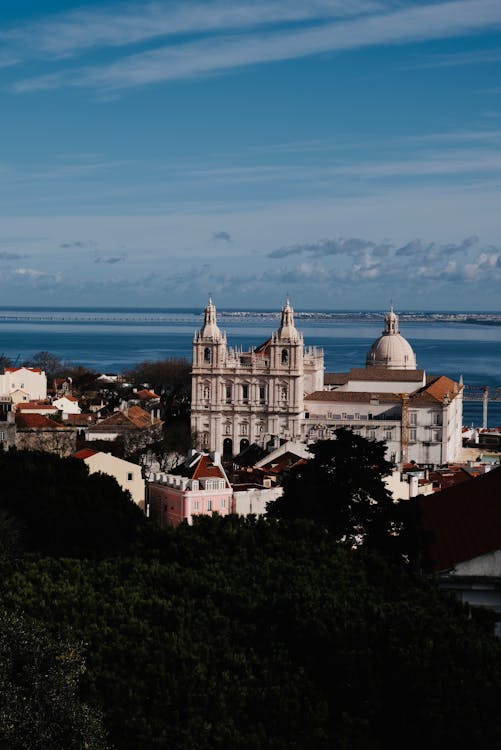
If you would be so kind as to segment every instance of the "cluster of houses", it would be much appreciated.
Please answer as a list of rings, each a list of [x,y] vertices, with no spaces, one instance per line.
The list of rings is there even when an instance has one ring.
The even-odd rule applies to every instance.
[[[268,340],[248,352],[227,348],[225,335],[218,329],[214,304],[209,300],[201,330],[195,334],[193,346],[192,399],[192,428],[197,448],[169,471],[163,471],[148,448],[162,437],[159,396],[146,387],[135,389],[112,405],[106,397],[85,403],[74,393],[70,379],[55,381],[53,390],[48,392],[45,372],[28,367],[6,368],[0,378],[0,444],[5,448],[44,450],[84,461],[91,472],[109,473],[147,515],[163,525],[191,524],[196,515],[265,515],[267,504],[281,495],[284,472],[310,459],[308,443],[332,437],[337,428],[346,427],[371,439],[384,440],[395,469],[385,482],[395,501],[415,498],[421,510],[423,531],[433,537],[431,566],[445,585],[469,602],[486,604],[501,613],[501,469],[492,456],[480,461],[480,448],[501,448],[500,431],[486,431],[464,436],[462,426],[462,381],[455,382],[443,376],[429,376],[417,367],[413,350],[399,332],[398,318],[392,310],[386,315],[384,333],[369,349],[365,367],[342,373],[324,373],[322,351],[316,348],[305,349],[288,301],[282,310],[280,329]],[[130,460],[113,455],[115,441],[121,441],[125,456],[137,455],[140,459]],[[462,445],[467,439],[475,454],[462,461]],[[117,376],[102,375],[99,380],[109,386]]]

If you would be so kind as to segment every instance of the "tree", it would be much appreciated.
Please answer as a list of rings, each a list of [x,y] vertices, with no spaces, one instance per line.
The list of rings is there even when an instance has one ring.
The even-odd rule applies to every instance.
[[[66,367],[64,370],[65,377],[70,377],[72,381],[72,385],[78,392],[83,393],[97,390],[98,386],[97,379],[99,373],[82,366],[75,366],[71,367]]]
[[[28,367],[34,367],[46,372],[45,373],[48,378],[52,378],[60,374],[64,367],[62,360],[58,356],[47,351],[41,351],[34,354],[26,363]]]
[[[123,491],[114,478],[104,474],[89,474],[87,465],[82,461],[74,458],[60,458],[51,454],[32,451],[16,451],[0,454],[0,473],[2,480],[0,495],[0,510],[10,514],[17,522],[21,531],[21,542],[28,551],[54,555],[99,557],[127,552],[135,541],[146,520],[142,512],[131,499],[129,494]]]
[[[266,519],[204,516],[192,526],[153,530],[144,540],[141,555],[94,560],[44,558],[33,555],[3,565],[0,586],[4,604],[21,607],[55,633],[72,636],[86,643],[87,670],[82,677],[82,692],[89,704],[101,706],[113,746],[119,750],[327,750],[379,750],[401,746],[415,748],[446,746],[461,749],[501,747],[501,643],[494,635],[488,611],[466,606],[437,589],[434,582],[401,571],[375,555],[346,549],[320,526],[308,521],[277,522]]]
[[[79,701],[78,688],[81,674],[85,671],[83,661],[77,649],[69,642],[51,639],[42,627],[28,621],[22,617],[2,611],[0,615],[0,748],[8,750],[63,750],[105,750],[107,746],[99,713]]]
[[[125,378],[130,382],[136,385],[145,383],[161,397],[164,411],[168,416],[186,416],[189,412],[191,392],[191,364],[186,358],[173,358],[157,361],[143,361],[128,371],[124,373]]]
[[[268,517],[290,519],[299,518],[310,519],[322,525],[335,535],[336,539],[352,547],[363,545],[384,550],[391,545],[392,535],[396,530],[396,516],[391,496],[384,483],[383,477],[390,473],[392,466],[385,458],[385,442],[367,440],[348,429],[340,428],[335,431],[335,440],[320,441],[310,447],[312,459],[291,469],[283,482],[283,496],[267,506]]]

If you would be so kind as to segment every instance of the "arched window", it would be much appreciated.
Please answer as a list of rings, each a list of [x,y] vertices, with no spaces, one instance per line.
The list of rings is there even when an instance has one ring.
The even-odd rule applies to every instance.
[[[212,362],[211,361],[211,351],[210,347],[206,347],[204,350],[204,361],[208,363]]]
[[[289,351],[286,349],[282,349],[281,356],[281,363],[284,364],[288,364],[289,358]]]
[[[210,389],[209,385],[204,385],[203,388],[203,398],[208,400],[209,398],[210,400]]]

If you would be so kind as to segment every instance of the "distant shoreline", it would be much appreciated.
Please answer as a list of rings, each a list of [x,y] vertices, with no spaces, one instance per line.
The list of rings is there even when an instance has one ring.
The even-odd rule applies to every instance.
[[[202,314],[202,309],[193,307],[186,308],[102,307],[79,307],[61,306],[55,307],[23,306],[0,306],[0,321],[76,321],[85,320],[113,321],[122,320],[161,321],[174,317],[185,316],[198,320]],[[398,311],[399,320],[404,323],[437,323],[442,324],[455,323],[487,326],[501,326],[501,312],[423,311]],[[372,310],[363,311],[357,310],[295,310],[295,317],[299,320],[316,320],[380,322],[384,319],[385,312]],[[221,320],[249,318],[265,319],[277,319],[281,313],[277,310],[261,309],[238,310],[233,308],[219,308],[218,315]]]

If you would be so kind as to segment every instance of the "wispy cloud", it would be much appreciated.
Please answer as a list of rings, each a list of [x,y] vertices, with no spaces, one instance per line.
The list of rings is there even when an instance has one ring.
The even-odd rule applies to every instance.
[[[219,231],[214,233],[213,232],[212,239],[218,241],[231,242],[231,235],[226,231]]]
[[[496,0],[453,0],[448,2],[402,7],[397,5],[397,9],[367,13],[350,20],[328,21],[300,28],[282,28],[255,33],[223,35],[219,33],[209,37],[162,47],[125,56],[108,64],[71,69],[18,82],[13,88],[19,92],[64,86],[82,86],[112,91],[123,88],[224,72],[244,66],[291,59],[376,45],[401,44],[476,33],[501,25],[501,4]],[[213,14],[216,6],[210,5],[211,13],[202,13],[202,19],[206,17],[211,30],[224,31],[235,26],[235,21],[226,22],[229,5],[220,16]],[[270,13],[265,21],[267,4],[259,4],[257,8],[263,23],[271,23]],[[294,20],[285,9],[283,18],[275,16],[272,22]],[[247,17],[252,18],[251,26],[257,24],[250,7],[245,5]],[[285,4],[272,4],[271,7],[277,15],[277,8],[287,9]],[[202,22],[198,25],[199,30],[210,28]],[[354,5],[358,13],[364,6]],[[314,9],[318,15],[318,8],[314,3]]]
[[[16,253],[5,251],[1,251],[0,254],[0,260],[6,260],[6,261],[22,259],[28,257],[26,254]]]
[[[407,67],[414,69],[421,69],[447,67],[453,67],[471,65],[490,64],[501,60],[501,51],[498,49],[491,49],[487,50],[484,49],[480,50],[467,51],[454,53],[430,55],[422,57],[412,65]]]
[[[120,4],[119,9],[115,6],[76,10],[47,17],[23,26],[19,26],[0,32],[0,38],[4,43],[29,49],[31,53],[49,57],[62,58],[72,56],[94,48],[119,47],[143,43],[160,38],[180,35],[199,34],[257,27],[265,25],[316,21],[327,18],[341,18],[379,10],[389,4],[372,0],[310,0],[306,3],[299,0],[262,0],[230,3],[225,0],[213,0],[208,2],[158,2]]]
[[[94,263],[100,263],[109,264],[113,265],[118,263],[125,262],[127,256],[124,254],[117,256],[96,256],[94,259]]]

